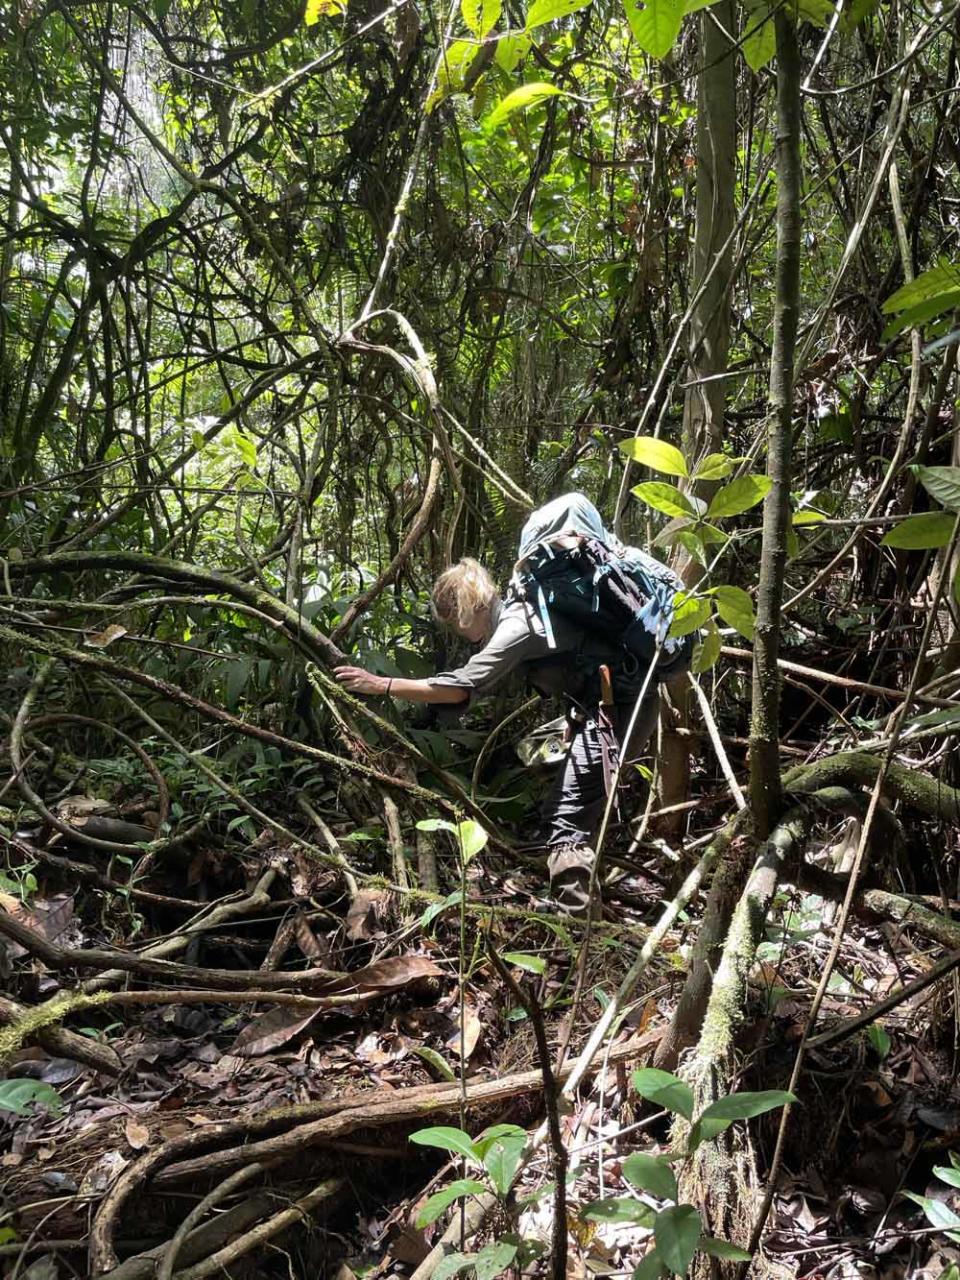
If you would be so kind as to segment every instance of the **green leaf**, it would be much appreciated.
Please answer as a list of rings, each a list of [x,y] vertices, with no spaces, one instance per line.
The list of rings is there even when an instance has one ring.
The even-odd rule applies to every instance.
[[[416,1131],[411,1134],[409,1140],[420,1145],[436,1147],[454,1154],[461,1155],[474,1162],[478,1161],[477,1152],[469,1136],[462,1129],[446,1126],[438,1126]]]
[[[424,1204],[416,1219],[416,1226],[422,1228],[435,1222],[446,1209],[457,1200],[473,1195],[481,1194],[487,1191],[486,1184],[472,1179],[458,1179],[445,1188],[430,1196]]]
[[[934,1175],[942,1181],[953,1187],[960,1188],[960,1170],[954,1167],[940,1166],[935,1166],[932,1171]]]
[[[734,463],[732,459],[721,453],[712,453],[705,458],[696,469],[694,480],[713,481],[722,480],[732,472]]]
[[[703,638],[699,643],[695,644],[692,661],[692,669],[695,674],[701,674],[711,669],[720,657],[721,643],[720,632],[713,621],[703,631]]]
[[[656,1068],[643,1068],[633,1073],[633,1084],[639,1094],[648,1100],[670,1111],[677,1112],[689,1121],[692,1117],[694,1104],[693,1094],[689,1086],[672,1074]]]
[[[685,528],[672,533],[663,539],[667,544],[677,544],[683,547],[693,559],[703,567],[707,569],[707,557],[701,540],[691,528]]]
[[[59,1093],[48,1084],[34,1080],[17,1078],[0,1081],[0,1110],[22,1116],[27,1115],[31,1106],[37,1104],[44,1106],[55,1115],[62,1111],[62,1102]]]
[[[825,515],[819,512],[810,510],[802,510],[793,514],[792,519],[792,525],[798,527],[812,525],[821,523],[827,519]]]
[[[705,546],[714,545],[725,545],[729,540],[729,536],[719,529],[701,520],[697,522],[694,530]]]
[[[462,858],[465,865],[469,863],[486,846],[488,839],[488,833],[476,820],[468,819],[459,823],[457,828],[458,842]]]
[[[930,467],[915,465],[910,468],[917,476],[927,492],[945,507],[954,512],[960,511],[960,467],[946,466]]]
[[[683,1204],[663,1210],[657,1215],[654,1227],[654,1236],[658,1253],[667,1267],[679,1275],[684,1276],[698,1247],[701,1231],[700,1214],[694,1206]]]
[[[645,1255],[633,1272],[632,1280],[657,1280],[666,1273],[666,1268],[656,1249],[652,1247]]]
[[[682,477],[688,476],[688,468],[682,453],[674,446],[663,440],[648,436],[641,436],[620,442],[619,447],[633,461],[664,474]]]
[[[525,27],[528,32],[533,29],[562,17],[565,17],[587,6],[592,0],[534,0],[528,12]]]
[[[606,1199],[595,1201],[585,1206],[581,1212],[581,1217],[587,1221],[627,1223],[648,1227],[653,1225],[657,1213],[651,1207],[635,1199],[626,1197],[612,1197]]]
[[[433,1270],[432,1280],[448,1280],[474,1265],[477,1258],[477,1254],[455,1251],[444,1256]]]
[[[642,483],[632,488],[631,492],[647,505],[672,517],[683,516],[696,517],[697,513],[687,497],[674,486],[663,482],[650,481]]]
[[[645,52],[657,59],[662,59],[670,52],[680,31],[685,10],[684,0],[649,0],[642,6],[638,0],[624,0],[625,13],[636,43]]]
[[[454,1081],[456,1077],[454,1070],[438,1051],[428,1046],[415,1046],[412,1051],[436,1071],[440,1077],[448,1081]]]
[[[475,40],[458,40],[450,44],[445,50],[436,88],[427,101],[426,108],[428,115],[441,100],[463,89],[468,71],[480,49]]]
[[[677,1200],[678,1193],[675,1175],[667,1163],[647,1153],[636,1153],[625,1160],[622,1167],[623,1176],[638,1190],[645,1191],[664,1199]]]
[[[752,1256],[749,1252],[729,1242],[708,1236],[701,1236],[698,1245],[701,1250],[710,1256],[725,1260],[736,1261],[750,1261]]]
[[[498,66],[508,74],[512,73],[529,50],[532,44],[532,38],[524,32],[508,32],[498,38],[496,47],[495,60]]]
[[[896,314],[954,293],[960,290],[960,266],[943,259],[935,266],[925,271],[893,293],[882,305],[882,311],[886,314]]]
[[[745,15],[744,32],[742,39],[742,48],[745,60],[752,71],[756,74],[774,58],[776,51],[775,26],[768,6],[764,4],[747,8]]]
[[[692,633],[700,628],[709,620],[711,613],[711,608],[709,600],[703,598],[687,597],[675,608],[668,633],[668,637],[681,637]]]
[[[753,602],[748,593],[742,589],[731,585],[721,585],[712,589],[711,593],[716,600],[718,612],[721,618],[748,640],[752,640],[754,635],[755,617]]]
[[[419,922],[422,929],[428,927],[436,917],[453,905],[459,905],[462,901],[463,896],[460,889],[449,894],[443,902],[430,904],[424,912]]]
[[[444,819],[433,818],[420,820],[415,824],[417,829],[427,832],[435,832],[440,830],[452,832],[456,832],[456,827],[450,822]]]
[[[891,1048],[891,1038],[880,1023],[871,1023],[868,1028],[868,1040],[881,1061],[887,1057]]]
[[[527,1139],[526,1131],[513,1126],[498,1126],[504,1129],[517,1129],[513,1132],[500,1134],[485,1143],[483,1162],[493,1184],[501,1198],[506,1198],[516,1174]]]
[[[519,1139],[525,1141],[527,1136],[526,1130],[520,1126],[509,1123],[500,1123],[484,1130],[474,1141],[474,1147],[480,1159],[484,1160],[489,1149],[493,1144],[504,1139]]]
[[[233,435],[233,443],[243,462],[251,469],[255,468],[257,461],[257,451],[255,443],[237,429]]]
[[[930,321],[938,318],[945,313],[951,312],[960,305],[960,289],[955,289],[921,303],[901,313],[885,327],[881,336],[886,340],[909,328],[918,328]]]
[[[461,13],[468,28],[476,37],[483,38],[495,27],[500,17],[502,9],[501,0],[461,0]]]
[[[569,96],[555,86],[546,82],[531,82],[513,91],[500,101],[494,109],[485,119],[484,126],[490,130],[497,128],[501,123],[517,110],[522,110],[537,105],[552,96]]]
[[[905,1197],[913,1201],[922,1207],[929,1223],[941,1230],[960,1227],[960,1218],[946,1205],[939,1201],[911,1192],[904,1192]],[[946,1235],[953,1241],[960,1241],[960,1232],[953,1230],[947,1230]]]
[[[713,519],[741,514],[761,502],[772,487],[772,479],[766,475],[752,474],[737,478],[719,490],[712,499],[706,513],[707,519]]]
[[[945,546],[950,540],[956,520],[955,516],[949,512],[930,512],[910,516],[888,530],[881,539],[882,545],[900,549],[930,549]]]
[[[541,976],[546,970],[546,960],[542,957],[524,953],[510,952],[504,952],[501,957],[506,963]]]
[[[780,1090],[752,1092],[738,1092],[719,1099],[706,1108],[697,1119],[703,1139],[711,1139],[736,1121],[752,1118],[796,1101],[794,1094]]]
[[[505,1240],[489,1244],[482,1249],[474,1261],[476,1280],[492,1280],[510,1266],[517,1252],[517,1244]]]

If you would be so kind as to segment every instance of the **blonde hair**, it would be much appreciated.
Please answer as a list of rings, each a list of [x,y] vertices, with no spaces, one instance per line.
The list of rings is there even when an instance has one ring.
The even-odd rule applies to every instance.
[[[469,627],[477,613],[490,607],[497,594],[496,586],[490,574],[477,560],[465,556],[456,564],[443,571],[434,584],[431,594],[431,603],[434,617],[442,623]]]

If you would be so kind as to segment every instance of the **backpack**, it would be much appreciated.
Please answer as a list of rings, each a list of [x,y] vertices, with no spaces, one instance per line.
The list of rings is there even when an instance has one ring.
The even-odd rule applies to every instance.
[[[657,660],[655,676],[661,682],[689,669],[696,636],[668,637],[676,593],[685,587],[676,573],[640,549],[626,546],[606,530],[597,509],[580,493],[571,493],[554,500],[531,514],[521,533],[518,558],[511,581],[511,594],[538,609],[550,649],[557,647],[550,617],[551,610],[573,622],[586,632],[620,643],[630,660],[644,669]]]

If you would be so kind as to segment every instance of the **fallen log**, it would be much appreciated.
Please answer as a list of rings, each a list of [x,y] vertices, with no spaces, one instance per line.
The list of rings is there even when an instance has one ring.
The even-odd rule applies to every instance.
[[[121,1174],[99,1207],[91,1232],[90,1275],[98,1276],[116,1267],[112,1238],[126,1203],[152,1181],[161,1187],[186,1179],[221,1175],[253,1161],[277,1160],[301,1154],[307,1146],[334,1145],[338,1139],[362,1129],[376,1129],[420,1120],[445,1111],[457,1111],[462,1099],[469,1109],[542,1089],[542,1073],[537,1069],[491,1081],[426,1085],[404,1090],[390,1091],[389,1096],[355,1095],[277,1110],[243,1120],[208,1126],[172,1140],[140,1157]],[[649,1032],[612,1047],[606,1061],[625,1061],[654,1047],[660,1032]],[[176,1160],[226,1137],[248,1137],[289,1121],[294,1126],[267,1138]]]

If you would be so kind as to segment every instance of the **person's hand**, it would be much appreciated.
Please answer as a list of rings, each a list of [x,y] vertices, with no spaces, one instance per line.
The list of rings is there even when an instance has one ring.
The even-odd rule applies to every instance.
[[[371,673],[362,668],[350,666],[341,666],[334,669],[334,676],[349,691],[353,693],[379,695],[386,694],[388,687],[388,678]]]

